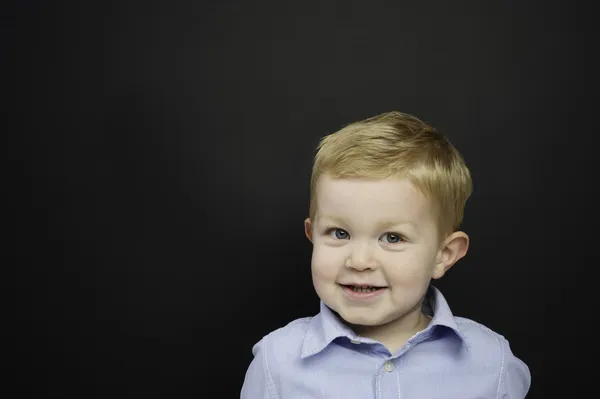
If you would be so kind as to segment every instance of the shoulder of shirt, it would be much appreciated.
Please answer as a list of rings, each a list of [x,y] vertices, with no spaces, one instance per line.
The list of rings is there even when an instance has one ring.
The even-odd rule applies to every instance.
[[[503,335],[482,324],[466,318],[455,317],[456,324],[468,342],[469,350],[471,357],[477,364],[487,367],[491,364],[496,364],[499,372],[501,376],[498,381],[498,398],[503,388],[512,392],[515,398],[524,398],[531,384],[531,375],[528,366],[520,359],[514,355],[510,348],[509,340]]]
[[[276,357],[275,361],[282,362],[293,359],[299,359],[301,354],[304,342],[309,325],[313,317],[305,317],[291,321],[286,325],[270,332],[261,339],[253,348],[253,353],[256,355],[258,351],[264,351],[263,355],[267,355],[269,358]]]
[[[454,318],[459,329],[467,344],[469,351],[484,352],[492,356],[496,355],[501,357],[504,346],[507,341],[505,337],[485,325],[470,319],[462,317],[454,317]]]

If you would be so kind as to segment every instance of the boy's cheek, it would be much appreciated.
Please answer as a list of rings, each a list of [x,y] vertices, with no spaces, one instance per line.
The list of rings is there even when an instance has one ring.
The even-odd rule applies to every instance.
[[[343,257],[342,251],[337,248],[323,245],[319,245],[319,242],[313,246],[313,261],[330,262]]]

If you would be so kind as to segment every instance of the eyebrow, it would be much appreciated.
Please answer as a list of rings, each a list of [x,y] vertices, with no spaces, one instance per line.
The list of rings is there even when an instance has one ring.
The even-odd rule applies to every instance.
[[[407,221],[382,221],[377,224],[377,229],[386,229],[392,227],[398,226],[407,225],[411,227],[417,231],[417,227],[414,223]],[[321,218],[330,220],[338,224],[348,224],[341,218],[330,215],[322,215]]]

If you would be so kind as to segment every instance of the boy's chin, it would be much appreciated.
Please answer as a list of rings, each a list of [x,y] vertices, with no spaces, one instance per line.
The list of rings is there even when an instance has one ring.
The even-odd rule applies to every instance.
[[[351,326],[377,326],[386,323],[380,318],[374,317],[373,313],[369,314],[358,314],[354,312],[348,312],[343,309],[339,311],[332,306],[328,305],[329,309],[343,322]]]

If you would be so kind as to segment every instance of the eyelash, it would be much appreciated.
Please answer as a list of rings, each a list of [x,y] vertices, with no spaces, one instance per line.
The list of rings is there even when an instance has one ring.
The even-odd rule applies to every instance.
[[[403,235],[400,234],[395,232],[387,232],[382,235],[382,237],[388,235],[394,236],[398,237],[399,241],[395,242],[388,242],[388,244],[397,244],[406,241]],[[330,235],[334,232],[338,230],[344,231],[348,236],[349,238],[349,233],[345,230],[338,227],[330,226],[325,229],[325,235]],[[338,239],[341,240],[343,239]]]

